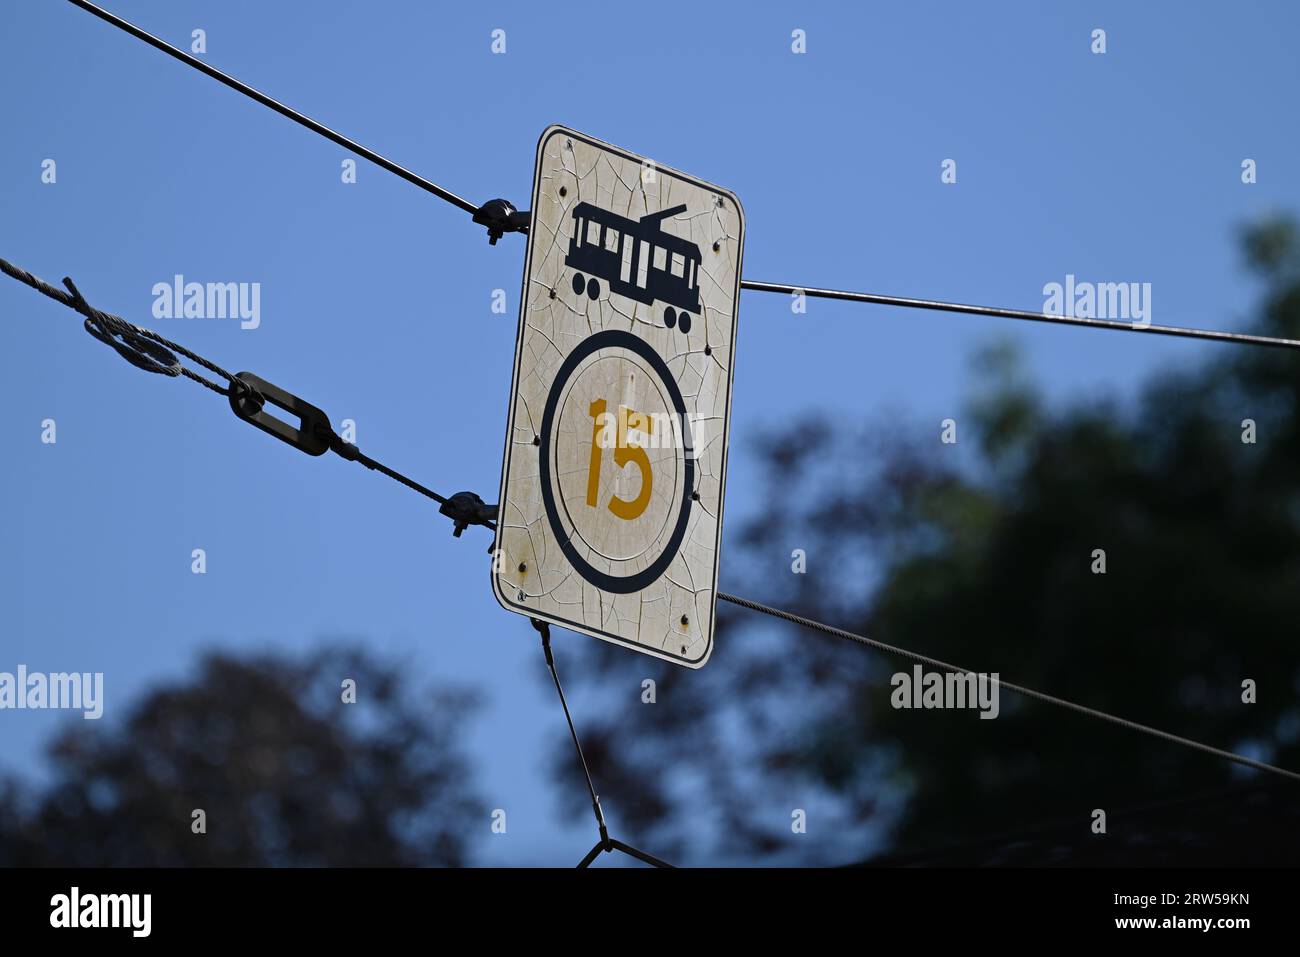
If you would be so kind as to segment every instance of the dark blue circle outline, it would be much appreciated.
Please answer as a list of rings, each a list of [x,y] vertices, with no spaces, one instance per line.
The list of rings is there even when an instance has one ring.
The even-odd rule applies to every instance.
[[[582,342],[563,362],[554,379],[549,393],[540,428],[541,449],[539,472],[543,502],[552,531],[562,552],[581,577],[603,591],[618,594],[626,594],[642,590],[660,577],[667,569],[676,555],[687,529],[694,486],[694,459],[685,403],[675,380],[663,359],[646,341],[628,331],[607,330],[594,334]],[[595,568],[582,557],[561,524],[551,485],[551,430],[561,394],[578,365],[589,356],[602,348],[623,348],[645,360],[666,386],[675,411],[682,419],[684,473],[682,503],[676,526],[659,558],[644,570],[632,576],[616,577]]]

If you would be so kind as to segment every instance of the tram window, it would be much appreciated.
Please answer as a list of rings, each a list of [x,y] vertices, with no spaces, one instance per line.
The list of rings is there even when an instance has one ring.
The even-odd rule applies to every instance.
[[[656,246],[654,249],[654,255],[653,262],[654,268],[661,271],[667,269],[667,251],[662,247]]]
[[[650,256],[650,245],[643,240],[638,243],[637,258],[637,275],[636,284],[643,289],[647,286],[647,279]]]
[[[619,232],[612,228],[606,227],[604,238],[604,248],[608,251],[614,252],[618,250]]]
[[[599,245],[600,241],[600,224],[592,219],[587,222],[587,242],[593,245]]]
[[[684,277],[685,273],[685,259],[680,253],[673,253],[672,258],[671,272],[673,276]]]

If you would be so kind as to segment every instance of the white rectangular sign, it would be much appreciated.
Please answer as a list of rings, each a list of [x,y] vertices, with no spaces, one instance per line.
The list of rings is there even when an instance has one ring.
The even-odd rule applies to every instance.
[[[712,650],[744,224],[743,212],[734,194],[569,129],[553,126],[544,131],[538,146],[493,567],[493,590],[503,607],[693,668],[703,666]]]

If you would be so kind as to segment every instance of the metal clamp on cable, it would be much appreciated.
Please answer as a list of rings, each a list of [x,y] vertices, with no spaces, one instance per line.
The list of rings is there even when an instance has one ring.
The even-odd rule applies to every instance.
[[[317,407],[249,372],[241,372],[231,377],[229,400],[231,408],[238,417],[299,450],[318,457],[329,450],[343,458],[379,472],[439,503],[441,513],[454,521],[453,535],[458,538],[469,525],[482,525],[495,533],[498,507],[484,502],[476,493],[464,491],[447,498],[366,455],[354,444],[341,438],[333,429],[326,413]],[[299,419],[297,427],[266,412],[267,403]]]
[[[486,202],[473,213],[473,222],[487,227],[490,244],[495,245],[498,239],[506,232],[528,232],[532,215],[527,211],[518,211],[514,205],[505,199],[499,198]]]
[[[452,519],[454,524],[453,537],[459,537],[468,525],[482,525],[494,530],[494,522],[498,514],[498,505],[487,505],[476,493],[463,491],[453,495],[440,505],[440,513]]]
[[[333,429],[325,412],[249,372],[240,372],[233,377],[229,395],[230,407],[238,417],[263,431],[312,456],[320,456],[330,449]],[[295,427],[265,411],[266,402],[298,418],[300,423]]]

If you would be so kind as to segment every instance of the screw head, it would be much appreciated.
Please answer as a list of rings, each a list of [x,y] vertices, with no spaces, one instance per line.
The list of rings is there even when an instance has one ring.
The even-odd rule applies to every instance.
[[[712,246],[713,251],[716,252],[720,251],[721,246],[719,241],[715,241]]]
[[[521,573],[526,573],[527,569],[527,566],[525,562],[520,562],[518,566],[518,571]]]
[[[688,626],[689,623],[687,615],[683,614],[680,619],[680,624],[684,627]]]
[[[559,188],[559,196],[563,197],[567,196],[567,189],[564,185]]]

